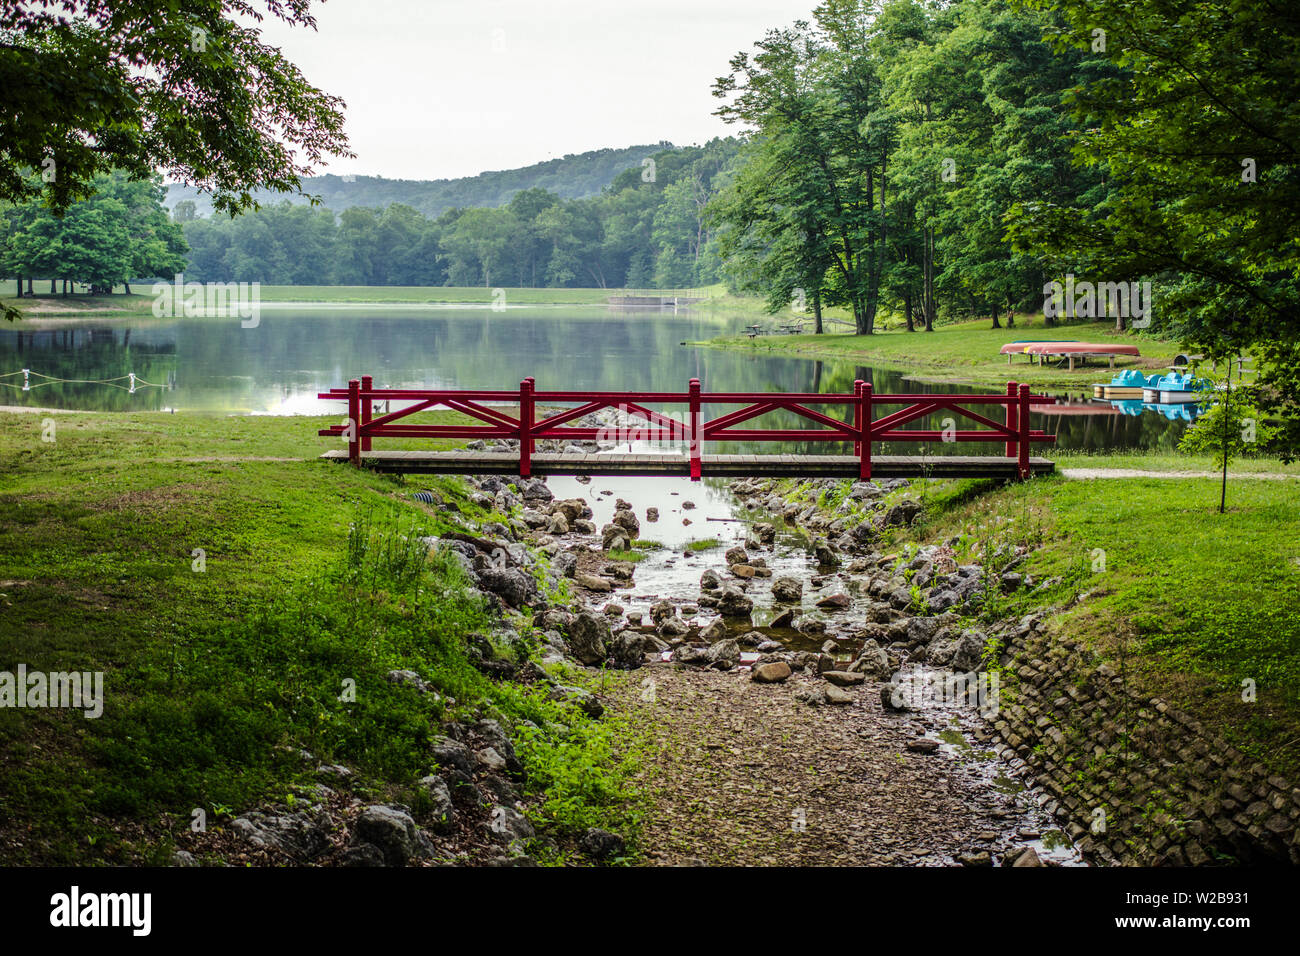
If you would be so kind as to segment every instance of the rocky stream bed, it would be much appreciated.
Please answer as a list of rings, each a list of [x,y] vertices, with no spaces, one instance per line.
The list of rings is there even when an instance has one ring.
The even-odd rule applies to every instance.
[[[519,640],[519,609],[531,608],[543,653],[523,664],[500,659],[486,635],[472,649],[482,671],[539,685],[597,718],[614,708],[633,715],[657,756],[638,782],[652,797],[640,842],[641,859],[651,864],[1077,866],[1083,859],[1049,813],[1056,808],[1012,750],[992,741],[998,694],[980,675],[990,634],[964,626],[991,590],[1034,587],[1014,569],[1014,557],[994,576],[975,564],[959,565],[943,544],[905,553],[881,550],[881,529],[913,521],[921,507],[902,481],[855,483],[836,508],[783,498],[772,480],[697,483],[668,479],[507,479],[472,478],[474,503],[511,518],[425,540],[428,547],[456,555],[475,589],[502,614],[496,645]],[[299,754],[320,782],[301,791],[302,803],[244,812],[219,832],[183,838],[173,862],[194,866],[197,854],[238,862],[385,865],[444,863],[529,865],[538,844],[555,845],[528,820],[523,768],[507,730],[488,718],[446,725],[433,746],[419,806],[372,802],[352,791],[352,770]],[[559,665],[637,672],[601,694],[563,683],[551,672]],[[623,836],[591,829],[576,848],[595,862],[623,857]],[[552,588],[568,578],[571,601],[551,607],[538,583],[549,578]],[[433,694],[419,673],[394,670],[388,680]],[[415,497],[434,509],[446,507],[434,492],[416,492]],[[639,561],[615,559],[633,549]]]

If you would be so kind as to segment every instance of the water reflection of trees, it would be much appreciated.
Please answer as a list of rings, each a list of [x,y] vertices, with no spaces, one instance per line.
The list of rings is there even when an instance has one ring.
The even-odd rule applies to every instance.
[[[514,387],[524,376],[535,376],[539,390],[582,389],[685,392],[690,378],[699,377],[706,391],[851,393],[856,378],[872,383],[875,393],[982,392],[989,389],[911,382],[894,370],[771,355],[685,348],[679,343],[717,335],[720,325],[693,318],[584,311],[571,314],[467,311],[374,314],[358,310],[299,312],[265,310],[257,328],[244,329],[237,319],[213,318],[0,332],[0,351],[14,370],[25,366],[60,378],[107,379],[132,372],[154,383],[175,375],[178,390],[165,398],[151,389],[134,395],[101,386],[54,385],[27,393],[8,391],[24,402],[110,410],[162,407],[273,410],[290,401],[299,412],[315,409],[314,392],[369,373],[380,386]],[[1139,416],[1034,414],[1033,426],[1058,434],[1062,447],[1096,450],[1119,448],[1172,448],[1185,426],[1146,412]],[[814,428],[814,424],[790,412],[773,412],[753,421],[753,427]],[[845,444],[802,440],[781,446],[786,453],[847,453]],[[998,454],[999,444],[965,443],[959,445],[927,445],[933,453]],[[927,415],[917,426],[941,430],[947,413]],[[877,453],[913,453],[916,446],[887,442]],[[840,420],[849,421],[849,407],[822,408]],[[733,442],[706,448],[706,452],[740,451]],[[733,409],[711,408],[712,415]]]
[[[22,375],[9,375],[2,380],[6,385],[0,398],[5,404],[85,409],[99,411],[132,411],[157,410],[167,406],[167,386],[174,381],[176,369],[176,343],[143,341],[138,331],[128,327],[76,327],[6,330],[0,337],[0,374],[28,368],[32,373],[29,391],[22,391]],[[136,391],[131,394],[128,376],[134,372],[138,380]]]

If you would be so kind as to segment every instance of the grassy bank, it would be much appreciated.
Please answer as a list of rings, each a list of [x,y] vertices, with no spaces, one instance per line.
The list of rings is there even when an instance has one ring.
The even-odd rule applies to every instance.
[[[0,602],[0,669],[104,671],[104,716],[87,720],[80,711],[0,708],[0,859],[7,863],[163,862],[194,808],[205,808],[211,826],[267,800],[291,803],[314,778],[315,761],[349,764],[359,775],[353,790],[421,808],[415,781],[433,768],[426,747],[444,719],[494,715],[509,727],[536,724],[521,752],[532,780],[531,814],[563,843],[564,834],[601,824],[635,837],[636,801],[623,782],[637,758],[634,729],[587,717],[530,685],[490,679],[472,664],[470,634],[489,634],[493,654],[517,658],[529,652],[531,630],[524,624],[521,642],[502,643],[484,606],[464,588],[463,572],[453,562],[417,560],[411,539],[486,518],[454,479],[426,479],[415,485],[312,460],[328,443],[314,432],[332,419],[60,414],[50,436],[40,415],[0,415]],[[424,696],[384,678],[391,669],[414,669],[437,693]],[[450,506],[444,510],[411,501],[415,489],[430,488]],[[355,701],[340,700],[347,681],[355,682]]]
[[[508,308],[554,306],[607,308],[610,298],[624,294],[627,290],[591,288],[521,288],[443,287],[262,285],[259,290],[260,302],[270,305],[294,304],[368,306],[490,306],[498,303]],[[12,306],[32,317],[89,314],[150,315],[154,301],[149,284],[132,286],[133,294],[94,295],[74,294],[67,296],[42,294],[42,284],[35,286],[35,297],[15,297],[15,283],[11,280],[0,281],[0,304]],[[728,295],[721,284],[698,290],[705,299],[691,307],[693,311],[712,314],[764,316],[759,299]]]
[[[999,488],[968,481],[937,486],[924,493],[928,504],[926,521],[892,543],[957,541],[958,559],[983,559],[1005,546],[1024,545],[1034,549],[1022,569],[1039,581],[1060,579],[1046,594],[1006,596],[989,611],[992,616],[1019,616],[1048,605],[1072,606],[1050,618],[1056,634],[1085,643],[1122,670],[1138,691],[1164,698],[1203,720],[1244,752],[1290,780],[1300,775],[1300,620],[1293,611],[1300,599],[1300,483],[1244,480],[1229,487],[1228,514],[1217,515],[1219,484],[1211,479],[1122,479],[1094,482],[1050,478]],[[1257,700],[1243,700],[1243,686],[1254,686]]]
[[[1042,317],[1018,316],[1015,328],[992,329],[988,320],[942,325],[930,333],[890,330],[863,337],[839,330],[820,335],[762,335],[751,339],[744,335],[722,337],[695,344],[759,354],[789,354],[855,364],[893,368],[909,371],[918,380],[1002,385],[1011,380],[1042,386],[1081,388],[1098,381],[1109,381],[1113,374],[1105,360],[1092,360],[1092,365],[1070,371],[1030,363],[1023,355],[1010,362],[999,351],[1003,344],[1024,339],[1075,340],[1138,345],[1141,358],[1118,357],[1117,369],[1132,367],[1149,372],[1166,368],[1180,350],[1174,343],[1135,335],[1116,336],[1113,322],[1077,322],[1050,328],[1044,327]]]

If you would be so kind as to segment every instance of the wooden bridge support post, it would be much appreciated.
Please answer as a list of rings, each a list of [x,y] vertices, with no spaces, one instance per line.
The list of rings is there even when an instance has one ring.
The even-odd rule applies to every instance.
[[[360,380],[353,379],[348,382],[348,448],[349,460],[353,465],[360,466],[361,462],[360,421]]]
[[[1015,432],[1019,429],[1016,403],[1008,400],[1004,410],[1004,422],[1008,431]],[[1005,456],[1009,458],[1017,456],[1017,441],[1008,435],[1005,445]],[[1007,399],[1018,399],[1018,385],[1013,382],[1008,382],[1006,388]]]
[[[361,451],[372,451],[372,439],[366,428],[372,420],[373,404],[369,398],[362,398],[360,409],[360,426],[359,431],[361,442]],[[366,375],[361,378],[361,390],[366,393],[373,389],[373,376]]]
[[[519,413],[520,431],[520,458],[519,473],[521,477],[529,477],[531,472],[531,459],[534,448],[534,443],[531,436],[534,419],[533,394],[535,381],[531,378],[525,378],[520,385],[520,409]]]
[[[856,447],[860,463],[860,480],[870,480],[872,466],[871,453],[871,430],[873,418],[873,383],[858,381],[855,386],[858,402],[856,415],[857,425],[861,438]]]
[[[700,424],[701,396],[701,384],[699,378],[691,378],[689,388],[689,424],[690,434],[689,438],[690,476],[692,481],[700,481],[702,474],[702,464]]]
[[[1019,387],[1019,455],[1018,470],[1021,480],[1027,479],[1030,475],[1030,386],[1022,383]]]

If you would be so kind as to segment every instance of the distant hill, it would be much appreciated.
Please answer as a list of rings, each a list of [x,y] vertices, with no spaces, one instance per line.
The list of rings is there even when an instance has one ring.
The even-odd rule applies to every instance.
[[[516,192],[535,187],[544,188],[565,198],[585,198],[599,194],[619,173],[661,150],[674,148],[669,142],[614,149],[601,149],[563,157],[512,170],[482,172],[478,176],[440,180],[400,180],[357,175],[349,180],[335,174],[304,179],[304,191],[321,197],[322,205],[337,212],[356,205],[381,208],[395,202],[409,205],[432,219],[452,207],[494,207],[507,203]],[[190,186],[170,184],[165,204],[170,209],[183,199],[195,200],[199,215],[208,216],[212,211],[209,197]],[[255,194],[259,202],[306,202],[301,196],[260,192]]]

